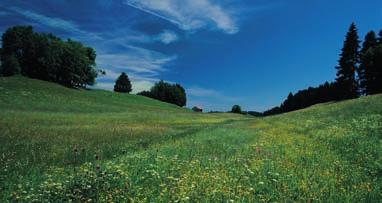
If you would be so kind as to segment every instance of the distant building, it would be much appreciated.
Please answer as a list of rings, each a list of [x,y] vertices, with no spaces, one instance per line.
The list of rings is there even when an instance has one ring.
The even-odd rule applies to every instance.
[[[203,109],[202,108],[198,106],[195,106],[191,109],[195,112],[203,112]]]

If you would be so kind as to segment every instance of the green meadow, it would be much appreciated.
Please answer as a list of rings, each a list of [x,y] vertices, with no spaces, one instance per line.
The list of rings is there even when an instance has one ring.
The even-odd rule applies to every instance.
[[[382,95],[369,96],[343,102],[319,104],[309,108],[276,116],[261,118],[225,113],[212,114],[196,113],[189,110],[143,97],[98,90],[79,90],[66,88],[56,84],[15,76],[0,79],[0,202],[382,202]]]

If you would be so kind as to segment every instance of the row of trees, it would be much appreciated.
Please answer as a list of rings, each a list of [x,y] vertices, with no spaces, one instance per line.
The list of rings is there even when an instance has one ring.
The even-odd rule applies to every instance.
[[[378,38],[374,31],[368,32],[362,45],[361,49],[356,25],[352,23],[346,36],[341,52],[338,66],[336,67],[337,73],[335,82],[331,83],[327,82],[317,87],[310,87],[307,89],[301,90],[294,94],[290,93],[285,101],[280,105],[264,112],[263,115],[272,115],[304,108],[314,104],[332,101],[340,101],[340,100],[356,98],[363,95],[369,95],[378,93],[382,93],[382,31],[379,32]]]
[[[285,101],[279,106],[268,110],[262,113],[265,116],[272,115],[287,112],[293,111],[299,109],[305,108],[318,103],[322,103],[332,101],[338,99],[338,94],[336,91],[335,83],[326,82],[318,87],[310,87],[307,89],[301,90],[294,94],[290,93]]]
[[[165,82],[162,80],[158,82],[149,90],[151,91],[143,91],[138,93],[137,95],[139,95],[151,98],[165,102],[174,104],[179,106],[182,107],[186,105],[186,96],[185,89],[179,84],[172,84]],[[125,72],[122,72],[120,76],[117,79],[114,86],[114,90],[115,92],[126,93],[130,93],[132,90],[132,86],[130,80],[128,76]]]
[[[165,102],[174,104],[181,107],[185,106],[187,101],[185,89],[179,84],[172,84],[165,82],[162,80],[158,82],[149,90],[151,91],[143,91],[137,94],[139,95],[148,97]]]
[[[86,85],[93,85],[97,76],[97,72],[95,66],[96,53],[91,47],[87,47],[78,42],[70,40],[64,41],[52,34],[40,33],[34,32],[32,26],[16,26],[8,29],[2,36],[2,47],[0,53],[1,64],[0,74],[4,76],[9,76],[19,74],[29,77],[58,83],[68,87],[86,87]]]

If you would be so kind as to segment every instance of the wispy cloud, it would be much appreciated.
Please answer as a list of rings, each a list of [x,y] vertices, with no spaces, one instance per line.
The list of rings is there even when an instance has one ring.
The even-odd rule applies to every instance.
[[[154,84],[155,83],[150,81],[144,80],[136,80],[133,78],[131,79],[132,87],[132,93],[135,94],[141,92],[141,91],[150,90],[150,89]],[[113,91],[115,83],[110,81],[111,82],[97,82],[93,87],[93,89],[101,89],[106,90]]]
[[[97,79],[97,83],[94,88],[112,90],[116,79],[122,71],[127,72],[131,79],[134,93],[144,90],[150,89],[154,82],[159,81],[158,76],[163,72],[167,70],[165,66],[173,62],[178,57],[174,55],[169,56],[156,51],[131,45],[135,43],[151,43],[159,41],[162,43],[167,44],[177,41],[178,37],[175,32],[169,30],[165,30],[158,35],[149,35],[132,30],[130,28],[118,29],[118,32],[98,33],[91,32],[81,29],[77,23],[57,17],[49,16],[26,9],[15,7],[10,7],[9,11],[20,15],[24,17],[29,21],[37,23],[40,26],[66,31],[68,37],[72,37],[88,43],[96,48],[98,54],[96,60],[98,68],[106,70],[107,75],[101,76]]]
[[[11,14],[8,12],[4,11],[0,11],[0,16],[5,16]]]
[[[94,87],[103,89],[112,90],[113,88],[114,82],[121,72],[127,72],[132,83],[133,94],[145,90],[149,90],[153,86],[155,82],[159,81],[159,75],[163,72],[167,70],[165,66],[173,62],[177,57],[175,56],[168,56],[158,52],[138,47],[130,46],[122,53],[99,54],[97,58],[97,63],[100,68],[106,70],[106,75],[101,76],[97,79],[104,82],[98,82]]]
[[[229,11],[225,10],[221,5],[215,4],[208,0],[185,0],[181,1],[177,0],[126,0],[126,4],[130,6],[173,23],[180,27],[181,29],[186,30],[193,31],[207,27],[221,30],[229,34],[234,34],[238,32],[239,28],[235,20]]]
[[[164,30],[160,33],[155,35],[150,35],[140,32],[128,28],[124,28],[122,33],[118,33],[118,29],[114,32],[105,34],[104,39],[101,43],[105,43],[109,45],[119,45],[126,46],[128,49],[128,45],[134,43],[141,43],[146,44],[151,43],[160,42],[167,45],[175,42],[181,39],[179,37],[174,31],[168,30]]]
[[[64,29],[73,32],[82,32],[75,23],[59,18],[51,17],[46,16],[32,11],[16,7],[10,7],[9,10],[13,11],[26,17],[30,19],[38,22],[47,26],[57,28]]]
[[[192,96],[199,97],[220,97],[223,95],[220,92],[212,89],[208,89],[199,87],[192,87],[187,89],[187,93]]]
[[[178,41],[179,39],[178,35],[174,32],[169,30],[164,30],[164,31],[155,37],[155,39],[160,41],[165,44],[168,44]]]
[[[175,60],[178,57],[174,56],[168,56],[158,52],[142,48],[131,46],[127,46],[130,48],[121,53],[99,54],[97,57],[97,64],[102,68],[109,69],[131,71],[129,72],[153,75],[157,75],[161,72],[166,70],[164,66]]]
[[[204,88],[200,87],[194,87],[196,86],[188,88],[187,89],[187,94],[194,97],[207,98],[214,98],[220,100],[229,101],[233,101],[237,100],[237,97],[234,98],[232,97],[227,96],[221,92],[213,89]]]
[[[100,39],[100,38],[97,34],[85,31],[79,28],[79,27],[76,23],[60,18],[47,16],[33,11],[24,9],[17,7],[11,7],[8,9],[19,14],[27,18],[45,26],[47,26],[53,28],[64,30],[70,33],[76,33],[77,36],[81,35],[83,36],[95,38]]]

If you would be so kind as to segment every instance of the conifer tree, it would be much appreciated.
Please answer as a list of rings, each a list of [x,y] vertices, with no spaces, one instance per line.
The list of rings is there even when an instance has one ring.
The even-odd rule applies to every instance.
[[[359,44],[360,42],[358,36],[356,25],[352,23],[346,36],[345,42],[340,54],[339,65],[336,67],[337,71],[337,76],[336,80],[337,84],[337,88],[338,100],[356,98],[358,95],[357,91],[358,87],[355,76],[356,71],[359,60]]]
[[[379,33],[378,42],[377,41],[378,45],[375,47],[374,52],[374,60],[373,62],[375,75],[376,75],[374,84],[375,88],[372,93],[382,93],[382,29]]]
[[[360,64],[358,70],[357,69],[358,74],[358,78],[360,90],[360,93],[365,94],[369,94],[370,92],[369,87],[370,89],[370,83],[375,75],[375,74],[372,67],[373,65],[373,53],[372,55],[373,50],[377,45],[377,39],[376,35],[374,31],[369,31],[365,37],[362,48],[360,52]]]
[[[376,76],[375,81],[375,88],[373,93],[382,93],[382,41],[381,44],[377,46],[374,50],[374,63]]]
[[[124,72],[123,71],[116,81],[114,88],[115,93],[116,92],[125,93],[130,93],[132,90],[132,86],[127,74]]]

